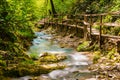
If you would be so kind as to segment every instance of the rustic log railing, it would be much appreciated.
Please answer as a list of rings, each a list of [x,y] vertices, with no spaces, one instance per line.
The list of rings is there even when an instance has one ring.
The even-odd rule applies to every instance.
[[[105,34],[102,34],[102,30],[103,26],[116,27],[120,26],[120,23],[111,22],[113,23],[107,22],[107,23],[103,21],[103,18],[108,15],[115,17],[113,16],[115,16],[119,18],[120,18],[120,12],[112,12],[114,13],[110,13],[94,14],[83,14],[69,15],[59,14],[55,14],[55,17],[50,16],[46,16],[49,18],[45,20],[44,18],[44,26],[47,22],[47,24],[56,25],[62,25],[60,26],[61,28],[59,29],[63,30],[62,29],[63,24],[64,26],[68,26],[69,25],[69,27],[75,27],[77,30],[77,28],[81,28],[84,30],[84,39],[86,40],[88,38],[88,34],[89,34],[91,38],[92,35],[96,35],[99,36],[99,46],[101,49],[101,43],[102,45],[101,39],[102,37],[106,37],[120,40],[120,36],[110,36],[109,34],[109,36]],[[98,31],[91,27],[97,25],[99,26],[99,31]],[[95,17],[98,17],[99,19],[99,23],[98,21],[94,21]],[[82,28],[81,26],[81,24],[80,26],[79,23],[82,23]],[[74,24],[69,24],[71,23],[72,23]]]

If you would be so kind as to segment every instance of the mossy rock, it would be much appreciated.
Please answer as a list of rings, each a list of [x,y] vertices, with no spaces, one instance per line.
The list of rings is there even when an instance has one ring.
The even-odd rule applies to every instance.
[[[86,51],[86,49],[89,45],[90,42],[89,41],[85,41],[77,47],[77,51]]]
[[[66,59],[68,57],[66,55],[60,54],[54,54],[48,53],[44,53],[39,59],[40,62],[58,62]]]
[[[18,67],[18,72],[19,76],[31,75],[32,74],[29,68],[21,67],[19,69]]]
[[[100,51],[96,51],[92,54],[94,55],[93,59],[93,63],[97,63],[101,56],[101,52]]]
[[[0,76],[0,80],[11,80],[11,79],[4,76]]]
[[[16,67],[7,67],[3,69],[3,76],[10,77],[19,77],[19,73]]]
[[[38,60],[39,58],[38,54],[36,53],[31,53],[30,56],[30,58],[34,60]]]
[[[116,54],[115,48],[112,49],[112,50],[108,52],[107,56],[109,59],[113,59],[115,54]]]
[[[57,54],[52,54],[46,53],[48,54],[44,54],[44,56],[41,56],[39,60],[34,61],[31,59],[27,58],[23,56],[24,57],[18,56],[20,57],[15,57],[14,56],[13,61],[11,60],[7,60],[10,62],[8,66],[5,65],[6,61],[5,63],[5,59],[4,61],[0,60],[1,64],[0,62],[1,65],[0,68],[1,66],[1,70],[0,74],[7,77],[20,77],[28,75],[32,75],[39,76],[40,74],[44,74],[48,73],[53,70],[60,69],[62,69],[66,67],[66,65],[64,64],[58,63],[58,62],[67,58],[65,55]],[[16,61],[18,60],[18,61],[16,64],[15,61]],[[12,61],[14,63],[11,63]]]
[[[3,71],[4,70],[0,69],[0,75],[3,75]],[[0,68],[1,68],[1,67],[0,66]]]
[[[46,70],[51,70],[62,69],[66,67],[66,64],[62,63],[51,63],[53,64],[48,64],[42,65],[40,66]]]
[[[47,64],[43,65],[37,64],[16,64],[18,65],[14,64],[10,64],[12,65],[7,67],[2,67],[1,70],[0,74],[7,77],[20,77],[24,76],[29,75],[39,76],[40,74],[44,74],[48,73],[53,70],[59,69],[63,69],[67,66],[65,64],[61,63],[55,63],[53,64]]]

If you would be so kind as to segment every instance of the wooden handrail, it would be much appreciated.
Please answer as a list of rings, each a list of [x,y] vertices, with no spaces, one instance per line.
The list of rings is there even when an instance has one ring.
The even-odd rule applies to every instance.
[[[114,26],[115,27],[120,26],[120,23],[101,23],[103,24],[98,23],[94,23],[93,25],[97,25],[110,26]]]
[[[55,24],[59,25],[63,26],[61,25],[67,26],[79,28],[80,26],[79,27],[78,23],[83,23],[84,25],[85,26],[81,28],[84,29],[84,38],[86,38],[88,33],[86,32],[89,32],[90,36],[93,35],[98,35],[99,37],[99,41],[100,47],[101,49],[101,37],[108,36],[106,37],[113,38],[118,38],[116,39],[120,38],[119,36],[109,36],[104,34],[103,36],[102,31],[102,27],[107,26],[111,26],[109,27],[115,26],[113,27],[120,26],[120,23],[115,22],[111,23],[109,22],[107,23],[103,21],[103,18],[108,15],[115,16],[120,16],[120,11],[118,12],[105,13],[95,14],[74,14],[76,15],[72,14],[65,14],[67,15],[63,14],[54,14],[57,16],[55,18],[48,16],[50,19],[48,19],[48,23],[53,24],[51,25]],[[97,32],[93,30],[93,28],[91,27],[95,25],[99,25],[100,26],[100,30],[96,33]],[[93,19],[97,17],[101,19],[100,20],[98,23],[98,21],[94,21],[93,23]],[[72,19],[68,18],[68,16],[72,17]],[[54,23],[54,21],[57,21],[57,23]],[[71,24],[70,23],[70,22],[75,22]],[[67,16],[65,19],[64,16]],[[60,18],[58,18],[59,15]],[[94,33],[91,32],[94,31]],[[46,21],[45,19],[44,21]],[[42,22],[41,23],[42,25]],[[61,28],[62,30],[62,27]]]

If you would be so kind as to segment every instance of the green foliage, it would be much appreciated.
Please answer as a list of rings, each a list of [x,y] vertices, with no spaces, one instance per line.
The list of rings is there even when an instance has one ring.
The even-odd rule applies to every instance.
[[[66,0],[63,2],[60,0],[53,0],[55,5],[56,11],[59,13],[64,13],[64,14],[69,12],[69,11],[72,7],[73,3],[74,5],[75,0]]]
[[[3,58],[2,54],[1,56],[0,54],[0,60],[4,59]]]
[[[112,34],[118,36],[120,35],[120,27],[114,27],[112,31]]]
[[[85,41],[77,47],[77,51],[84,51],[85,50],[88,45],[89,47],[89,42],[87,41]]]
[[[38,60],[39,58],[38,54],[36,53],[31,53],[30,56],[33,60]]]
[[[100,26],[99,25],[95,25],[92,27],[98,30],[100,29]]]
[[[77,51],[96,51],[100,48],[99,47],[98,45],[96,40],[94,43],[90,43],[90,41],[85,41],[77,47]]]
[[[115,54],[116,54],[116,51],[114,47],[112,50],[107,53],[107,57],[110,59],[113,59]]]
[[[55,54],[47,53],[47,52],[43,54],[39,59],[40,62],[45,62],[49,63],[50,61],[50,63],[53,62],[58,62],[66,59],[67,58],[66,55],[62,54]]]
[[[17,52],[17,53],[21,50],[25,48],[27,48],[26,40],[30,41],[33,37],[33,33],[32,29],[34,22],[35,21],[39,18],[38,17],[36,14],[36,10],[37,8],[35,6],[36,2],[35,4],[34,0],[24,0],[26,1],[22,0],[1,0],[0,3],[0,35],[1,33],[0,40],[0,49],[4,50],[8,50],[12,52]],[[19,44],[15,49],[16,43]]]
[[[77,0],[63,0],[65,1],[59,0],[52,0],[55,8],[55,10],[58,14],[62,14],[60,13],[65,14],[71,11],[72,6],[75,2]],[[51,11],[52,13],[52,9],[51,5],[50,0],[40,0],[39,3],[40,4],[42,4],[39,6],[42,6],[38,9],[40,9],[40,17],[43,18],[47,15],[50,15],[50,12],[52,15]]]
[[[106,12],[119,11],[120,9],[120,1],[118,0],[74,0],[76,1],[74,5],[73,4],[71,12],[74,13],[79,13],[77,14],[82,13],[102,13]]]
[[[0,66],[5,67],[6,66],[6,62],[2,60],[0,60]]]
[[[105,18],[104,20],[103,18],[103,22],[111,22],[113,18],[112,17],[111,15],[107,15]]]
[[[34,64],[34,61],[30,59],[28,60],[23,61],[19,64],[23,65],[32,64]]]
[[[92,54],[94,55],[93,59],[93,63],[97,63],[98,61],[101,57],[101,52],[100,51],[96,51]]]
[[[120,0],[113,0],[113,5],[111,9],[111,11],[119,11],[120,9]]]

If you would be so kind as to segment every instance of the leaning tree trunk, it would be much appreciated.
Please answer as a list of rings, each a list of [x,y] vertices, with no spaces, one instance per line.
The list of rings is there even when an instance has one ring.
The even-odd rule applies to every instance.
[[[52,8],[52,12],[53,16],[56,16],[54,15],[58,13],[55,11],[54,3],[53,5],[53,0],[50,0],[51,8]]]

